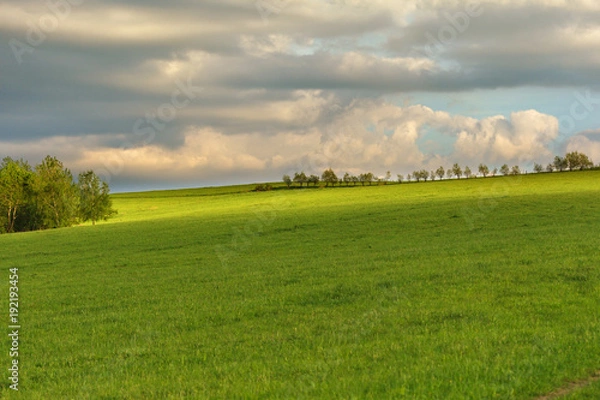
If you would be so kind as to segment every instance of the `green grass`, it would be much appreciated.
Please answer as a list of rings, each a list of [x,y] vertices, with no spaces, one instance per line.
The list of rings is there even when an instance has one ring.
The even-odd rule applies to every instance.
[[[110,222],[57,230],[0,236],[1,259],[6,278],[0,286],[8,298],[8,267],[19,267],[21,396],[28,399],[281,398],[532,399],[600,370],[600,171],[582,172],[383,186],[252,192],[250,186],[114,195],[114,204],[120,214]],[[598,398],[599,385],[585,387],[592,397],[571,398]],[[0,396],[15,397],[5,380]],[[8,368],[10,361],[5,350],[0,361]]]

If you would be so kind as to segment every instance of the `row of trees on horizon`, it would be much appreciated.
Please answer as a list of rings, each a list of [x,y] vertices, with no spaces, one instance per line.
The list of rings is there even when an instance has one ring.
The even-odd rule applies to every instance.
[[[447,169],[441,166],[435,170],[429,171],[425,169],[416,170],[406,176],[397,174],[397,183],[416,181],[438,180],[464,177],[468,179],[478,175],[482,177],[495,176],[499,174],[504,176],[521,174],[522,172],[518,164],[511,167],[506,163],[499,168],[491,169],[483,163],[479,164],[476,172],[472,171],[468,165],[463,168],[457,163]],[[320,176],[312,174],[307,176],[304,172],[296,172],[293,177],[287,174],[283,176],[283,181],[289,189],[294,183],[302,187],[305,183],[307,187],[311,184],[315,186],[324,181],[326,187],[330,185],[343,184],[354,186],[358,183],[371,185],[375,182],[385,184],[391,180],[392,173],[388,170],[384,177],[377,177],[371,172],[354,175],[347,172],[340,179],[332,169],[328,168]],[[591,168],[595,166],[587,155],[576,151],[568,153],[563,157],[555,156],[554,161],[545,166],[534,162],[534,173],[581,170]]]
[[[47,156],[41,163],[33,167],[26,161],[13,159],[9,157],[4,158],[0,164],[0,233],[8,233],[47,229],[71,226],[79,222],[92,221],[93,225],[97,221],[108,218],[115,214],[109,194],[109,186],[92,171],[81,172],[76,182],[70,172],[57,157]]]

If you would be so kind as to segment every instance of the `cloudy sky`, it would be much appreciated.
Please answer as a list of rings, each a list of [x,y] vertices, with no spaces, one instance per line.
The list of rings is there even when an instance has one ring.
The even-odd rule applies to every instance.
[[[326,167],[342,172],[404,173],[460,163],[475,169],[481,161],[493,167],[506,163],[531,170],[533,162],[548,163],[554,155],[578,149],[600,163],[600,3],[596,0],[509,0],[474,2],[439,0],[390,1],[385,0],[6,0],[0,3],[0,157],[24,158],[35,164],[47,154],[58,156],[74,173],[94,168],[116,191],[196,186],[280,180],[283,174],[302,170],[320,174]]]

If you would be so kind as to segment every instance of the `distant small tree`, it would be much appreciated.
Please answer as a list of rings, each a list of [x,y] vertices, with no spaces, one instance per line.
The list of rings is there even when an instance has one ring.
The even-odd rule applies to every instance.
[[[289,189],[292,183],[292,180],[289,175],[285,174],[284,176],[283,174],[283,181],[287,186]]]
[[[498,172],[498,168],[496,167],[495,166],[491,173],[493,175],[491,176],[496,176]]]
[[[551,173],[552,172],[554,171],[554,165],[551,163],[549,163],[546,167],[546,171]]]
[[[438,176],[440,180],[444,178],[445,172],[444,167],[442,166],[440,166],[435,172],[437,176]]]
[[[91,220],[94,226],[98,220],[106,220],[117,213],[112,207],[112,202],[109,195],[109,185],[98,177],[92,170],[79,174],[78,180],[79,200],[79,217],[83,222]]]
[[[564,160],[566,167],[570,169],[571,170],[579,169],[580,167],[580,154],[577,152],[570,152],[565,155]]]
[[[512,174],[510,175],[519,175],[521,173],[520,169],[518,165],[514,165],[516,166],[513,166],[510,173]]]
[[[414,180],[415,179],[418,183],[422,179],[420,171],[413,171],[412,175]]]
[[[430,171],[429,175],[431,180],[434,181],[436,176],[436,175],[435,171],[431,170],[433,171]]]
[[[576,151],[565,154],[564,161],[570,170],[589,168],[593,166],[593,162],[590,161],[587,155]]]
[[[358,177],[359,180],[362,186],[364,186],[367,181],[367,177],[365,173],[361,173]]]
[[[543,170],[543,166],[541,164],[535,163],[534,164],[534,168],[533,168],[535,173],[541,173]]]
[[[318,185],[319,181],[319,177],[316,175],[312,174],[308,177],[307,181],[308,183],[312,183],[314,187],[315,186]]]
[[[447,178],[450,179],[454,176],[453,169],[449,168],[446,172]]]
[[[567,167],[568,169],[568,161],[564,158],[559,156],[555,156],[553,164],[555,169],[560,170],[558,171],[563,172]]]
[[[384,180],[386,184],[388,183],[391,178],[391,172],[388,170],[385,175]]]
[[[588,158],[588,156],[584,154],[580,154],[580,169],[587,169],[595,167],[592,160]]]
[[[510,169],[508,165],[507,164],[503,164],[500,169],[500,173],[503,173],[501,174],[507,176],[510,172]]]
[[[351,178],[353,185],[353,186],[357,186],[356,185],[359,181],[359,177],[358,177],[354,175],[352,175]]]
[[[464,172],[465,177],[468,179],[472,176],[472,172],[468,166],[466,166]]]
[[[397,179],[398,183],[403,183],[401,182],[405,179],[404,178],[402,174],[397,174]]]
[[[421,176],[425,182],[426,181],[429,177],[430,176],[428,171],[424,169],[420,171]]]
[[[407,177],[407,181],[410,182],[413,178],[411,174],[408,174]]]
[[[303,183],[307,182],[308,179],[305,173],[303,172],[299,172],[301,173],[295,173],[293,180],[295,183],[299,183],[300,185],[301,188],[303,184]]]
[[[346,185],[347,187],[352,180],[352,179],[351,175],[347,172],[346,172],[343,177],[343,182],[347,184]]]
[[[322,178],[324,183],[325,181],[325,186],[330,186],[328,185],[334,186],[337,182],[337,176],[334,171],[330,168],[327,168],[321,175],[321,180]]]
[[[482,163],[481,163],[478,168],[479,173],[485,178],[489,174],[489,170],[488,166]]]
[[[460,177],[462,174],[462,170],[458,163],[455,163],[452,168],[452,169],[453,174],[458,178],[456,179],[460,179]]]

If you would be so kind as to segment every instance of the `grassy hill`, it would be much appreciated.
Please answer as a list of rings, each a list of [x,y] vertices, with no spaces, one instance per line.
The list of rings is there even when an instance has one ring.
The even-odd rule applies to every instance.
[[[399,185],[251,192],[249,186],[114,195],[114,204],[120,214],[109,222],[66,229],[0,236],[1,260],[5,270],[3,310],[8,310],[8,268],[19,267],[20,323],[20,395],[30,399],[169,398],[290,398],[533,399],[579,379],[587,379],[600,367],[600,171],[588,171]],[[599,398],[600,384],[573,393],[570,398]],[[0,396],[16,397],[5,379]],[[3,350],[2,365],[11,366],[7,351]],[[9,338],[5,336],[5,350],[10,348]]]

